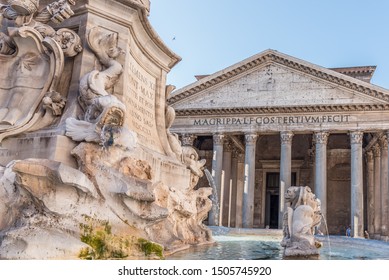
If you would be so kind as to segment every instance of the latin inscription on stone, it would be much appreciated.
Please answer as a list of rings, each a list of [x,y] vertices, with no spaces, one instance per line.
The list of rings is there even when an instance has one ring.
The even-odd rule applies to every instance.
[[[162,148],[159,142],[159,138],[157,133],[155,119],[155,107],[156,87],[157,79],[140,66],[130,54],[127,70],[127,92],[130,93],[125,95],[125,101],[128,105],[127,107],[128,111],[126,119],[126,123],[129,124],[130,128],[138,134],[138,142],[143,145],[158,151],[162,151]]]
[[[259,126],[268,125],[281,125],[288,124],[286,125],[303,124],[310,124],[333,123],[348,123],[350,120],[350,115],[342,115],[311,115],[289,116],[265,116],[243,117],[233,117],[211,118],[200,118],[193,121],[193,126],[207,126],[230,125],[255,125]]]

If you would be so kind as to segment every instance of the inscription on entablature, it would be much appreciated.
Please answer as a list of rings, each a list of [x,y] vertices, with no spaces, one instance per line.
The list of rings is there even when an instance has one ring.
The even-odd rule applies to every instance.
[[[126,122],[130,127],[133,130],[137,133],[139,141],[142,144],[157,151],[161,151],[162,148],[158,140],[159,138],[157,133],[155,107],[157,78],[148,73],[130,54],[127,69],[127,90],[128,94],[125,95],[124,100],[127,106],[128,112]]]
[[[281,125],[285,124],[289,125],[298,124],[311,124],[334,123],[348,123],[350,120],[350,115],[335,114],[335,115],[297,115],[292,116],[288,115],[280,116],[268,116],[246,117],[227,117],[205,118],[199,118],[193,120],[193,126],[207,126],[230,125],[256,125],[260,126],[265,125]]]

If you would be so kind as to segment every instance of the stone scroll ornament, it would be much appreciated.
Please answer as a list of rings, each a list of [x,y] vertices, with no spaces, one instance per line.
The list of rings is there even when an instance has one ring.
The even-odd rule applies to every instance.
[[[285,194],[286,211],[285,211],[283,219],[283,239],[280,245],[285,248],[284,253],[284,257],[307,257],[317,255],[319,254],[319,248],[323,245],[314,238],[314,229],[320,225],[322,216],[320,210],[320,200],[314,195],[309,187],[305,186],[293,186],[288,188]]]
[[[123,126],[126,109],[125,105],[115,96],[109,92],[117,82],[123,71],[123,67],[116,59],[123,51],[117,46],[118,42],[118,37],[117,33],[110,33],[104,32],[100,27],[94,27],[89,32],[87,38],[89,46],[96,56],[99,62],[103,66],[103,70],[93,70],[82,77],[80,81],[79,90],[79,102],[84,111],[84,114],[81,119],[69,118],[66,121],[66,135],[79,142],[83,141],[99,143],[106,148],[113,145],[120,146],[130,149],[136,146],[136,133],[126,129]]]
[[[49,22],[60,23],[74,14],[70,6],[76,4],[70,0],[59,0],[40,9],[39,0],[8,0],[6,5],[0,4],[0,30],[4,30],[0,34],[0,61],[2,70],[0,74],[0,142],[6,137],[29,131],[37,130],[51,124],[61,114],[67,99],[57,91],[58,86],[64,66],[64,57],[73,57],[82,51],[81,41],[78,35],[72,30],[63,28],[57,31],[47,24]],[[4,20],[13,21],[15,27],[10,27],[6,31],[1,27]]]

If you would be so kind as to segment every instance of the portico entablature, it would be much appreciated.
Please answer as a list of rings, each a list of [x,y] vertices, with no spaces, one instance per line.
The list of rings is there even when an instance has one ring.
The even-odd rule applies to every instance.
[[[178,133],[190,133],[198,135],[207,134],[211,132],[220,132],[233,134],[235,133],[258,132],[264,134],[285,131],[291,131],[297,133],[303,133],[319,131],[330,131],[333,133],[343,133],[355,130],[361,130],[365,132],[373,132],[389,129],[389,111],[372,111],[368,112],[364,111],[344,112],[328,112],[306,113],[249,114],[235,115],[236,114],[213,115],[205,115],[179,116],[176,119],[171,131]]]

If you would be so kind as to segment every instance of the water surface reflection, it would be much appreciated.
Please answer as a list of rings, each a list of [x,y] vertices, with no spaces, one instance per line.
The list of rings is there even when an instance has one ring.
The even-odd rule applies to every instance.
[[[282,259],[282,248],[280,245],[281,236],[264,236],[250,235],[246,236],[232,235],[218,235],[214,237],[216,243],[212,245],[198,246],[184,251],[178,252],[166,258],[169,259],[204,260],[277,260]],[[341,260],[364,259],[371,260],[384,259],[389,260],[389,243],[381,241],[349,238],[341,236],[330,236],[330,246],[328,246],[328,237],[316,237],[323,242],[323,247],[320,251],[319,259],[326,260]]]

